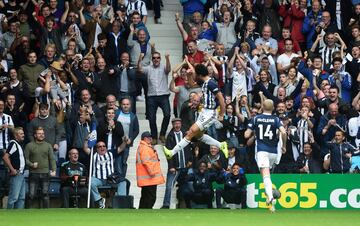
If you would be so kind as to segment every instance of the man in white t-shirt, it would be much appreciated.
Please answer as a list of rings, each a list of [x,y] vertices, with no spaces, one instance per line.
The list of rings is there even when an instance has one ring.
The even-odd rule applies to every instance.
[[[284,45],[285,52],[278,57],[277,60],[277,71],[278,69],[279,73],[283,73],[287,71],[290,67],[291,60],[296,57],[299,57],[299,55],[293,52],[293,43],[292,39],[289,38],[284,40]]]

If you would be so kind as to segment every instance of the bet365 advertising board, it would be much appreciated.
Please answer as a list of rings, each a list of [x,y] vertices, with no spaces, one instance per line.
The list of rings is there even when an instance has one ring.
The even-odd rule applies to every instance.
[[[277,202],[276,207],[289,209],[293,208],[302,209],[360,209],[360,174],[346,174],[342,175],[338,174],[272,174],[271,177],[273,184],[281,193],[281,197]],[[248,174],[247,177],[248,181],[247,192],[247,204],[249,208],[267,208],[266,203],[266,197],[261,175],[259,174]]]

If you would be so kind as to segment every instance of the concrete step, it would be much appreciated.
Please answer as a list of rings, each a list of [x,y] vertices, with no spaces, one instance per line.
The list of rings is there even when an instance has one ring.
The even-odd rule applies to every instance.
[[[175,23],[174,16],[175,12],[179,12],[182,16],[182,7],[178,0],[164,0],[165,7],[161,10],[162,17],[161,17],[163,24],[154,24],[153,11],[149,11],[149,17],[146,25],[149,31],[151,37],[151,41],[156,44],[156,48],[162,55],[164,59],[164,53],[169,53],[171,64],[173,68],[182,61],[182,39]],[[137,113],[139,120],[140,133],[138,137],[134,142],[134,146],[130,150],[128,162],[128,167],[127,178],[131,181],[130,195],[134,195],[134,205],[137,209],[141,195],[141,188],[137,187],[136,178],[136,166],[135,162],[136,158],[136,152],[140,139],[141,133],[150,130],[148,120],[145,119],[145,102],[137,102]],[[167,170],[167,162],[162,150],[162,146],[157,144],[154,148],[157,150],[161,165],[163,175],[166,176]],[[157,209],[162,206],[165,189],[165,184],[163,184],[158,186],[157,193],[157,199],[154,208]],[[162,111],[158,108],[157,115],[157,124],[159,129],[163,118]],[[170,95],[170,102],[172,105],[173,97],[174,95]],[[169,83],[171,79],[169,75]],[[171,125],[169,125],[169,131]]]

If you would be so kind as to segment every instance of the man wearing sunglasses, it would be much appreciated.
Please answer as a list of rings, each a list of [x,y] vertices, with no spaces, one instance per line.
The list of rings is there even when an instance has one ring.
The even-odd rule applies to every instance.
[[[138,71],[142,73],[146,76],[148,85],[147,98],[147,117],[149,121],[152,138],[152,145],[157,144],[158,134],[157,126],[156,121],[156,113],[159,106],[163,112],[164,117],[162,121],[159,139],[162,143],[165,143],[165,137],[166,131],[170,121],[171,112],[170,107],[169,97],[170,93],[168,83],[168,75],[171,69],[169,54],[165,54],[165,65],[161,63],[161,57],[160,53],[156,51],[152,53],[152,64],[146,66],[142,66],[141,62],[144,56],[142,52],[138,60]]]

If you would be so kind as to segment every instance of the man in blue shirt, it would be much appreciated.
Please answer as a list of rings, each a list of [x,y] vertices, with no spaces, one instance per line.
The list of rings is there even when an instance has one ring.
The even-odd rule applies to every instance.
[[[286,131],[278,117],[272,114],[274,107],[273,100],[268,99],[263,102],[263,114],[258,115],[254,117],[248,125],[248,128],[245,132],[244,137],[247,139],[251,137],[254,132],[256,140],[256,146],[255,148],[256,152],[255,157],[261,174],[263,178],[263,182],[265,187],[265,192],[267,196],[267,204],[271,212],[275,212],[275,204],[276,202],[273,196],[272,184],[270,176],[270,170],[272,166],[279,163],[281,156],[281,154],[278,148],[279,144],[279,138],[277,135],[277,131],[280,131],[281,140],[280,144],[282,153],[286,153]]]

